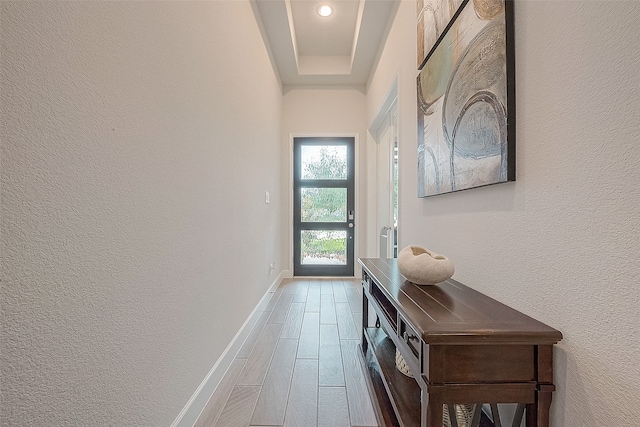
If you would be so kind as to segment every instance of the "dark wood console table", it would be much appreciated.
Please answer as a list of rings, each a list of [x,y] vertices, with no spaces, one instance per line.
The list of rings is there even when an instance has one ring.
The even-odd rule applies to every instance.
[[[368,374],[370,388],[381,426],[443,427],[443,411],[447,410],[452,426],[456,427],[456,410],[462,403],[472,408],[472,427],[481,425],[483,403],[491,409],[496,427],[502,425],[497,410],[497,404],[509,403],[516,404],[514,417],[509,425],[519,427],[525,415],[527,427],[548,427],[550,405],[555,387],[553,383],[553,345],[563,338],[560,332],[452,279],[433,286],[419,286],[408,281],[399,272],[395,259],[359,259],[363,269],[363,310],[362,359]],[[405,376],[394,365],[397,347],[414,377]],[[374,325],[369,319],[369,308],[374,310],[377,317]]]

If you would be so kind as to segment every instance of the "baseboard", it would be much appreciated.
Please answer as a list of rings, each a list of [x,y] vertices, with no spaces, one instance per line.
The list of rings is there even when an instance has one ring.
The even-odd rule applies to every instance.
[[[274,280],[265,294],[236,334],[189,400],[171,425],[171,427],[193,427],[209,400],[213,394],[254,326],[269,300],[271,295],[278,287],[285,275],[285,271],[281,271],[279,275]]]
[[[290,270],[285,270],[281,273],[283,278],[293,278],[295,277]],[[360,279],[362,278],[362,273],[360,268],[356,268],[354,274],[353,278]],[[330,278],[332,277],[324,276],[313,276],[315,277],[307,276],[302,276],[302,278],[307,279],[325,279]],[[344,278],[350,278],[350,276],[338,276],[334,278],[338,278],[336,279]]]
[[[288,277],[286,274],[289,272],[286,270],[282,270],[275,279],[270,286],[267,292],[263,297],[263,300],[271,293],[275,292],[284,278]],[[252,313],[252,316],[258,308],[262,309],[265,308],[260,305],[264,302],[261,299],[261,301],[256,307]],[[265,301],[265,305],[269,301]],[[260,314],[258,311],[258,315]]]

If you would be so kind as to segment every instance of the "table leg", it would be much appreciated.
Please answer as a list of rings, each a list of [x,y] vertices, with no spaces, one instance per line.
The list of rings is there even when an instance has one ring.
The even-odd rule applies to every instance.
[[[437,401],[430,394],[423,391],[422,400],[423,420],[426,419],[426,427],[442,427],[443,421],[443,405],[441,401]],[[426,409],[426,418],[424,413]],[[426,403],[425,400],[425,395],[426,397]]]
[[[368,344],[367,340],[365,336],[365,329],[368,328],[368,311],[369,307],[367,298],[363,291],[362,319],[361,330],[361,340],[362,350],[365,355],[368,349]]]
[[[552,398],[552,393],[555,389],[555,386],[550,384],[540,384],[536,392],[535,403],[527,405],[526,412],[526,427],[549,427],[549,414]]]

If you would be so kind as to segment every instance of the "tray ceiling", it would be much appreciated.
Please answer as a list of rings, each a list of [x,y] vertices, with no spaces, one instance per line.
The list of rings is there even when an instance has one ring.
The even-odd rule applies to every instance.
[[[252,0],[252,4],[270,55],[281,81],[284,86],[314,86],[318,85],[353,86],[361,86],[366,85],[400,0],[333,0],[327,1],[305,0]],[[320,5],[331,5],[333,12],[329,17],[321,17],[317,12]]]

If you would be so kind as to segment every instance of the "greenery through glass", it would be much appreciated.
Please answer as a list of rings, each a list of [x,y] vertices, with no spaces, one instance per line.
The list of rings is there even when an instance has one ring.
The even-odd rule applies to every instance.
[[[301,264],[333,264],[346,265],[346,231],[342,230],[301,230]]]
[[[311,146],[303,146],[301,151],[302,177],[303,180],[310,179],[334,179],[347,180],[347,151],[346,146]]]
[[[301,222],[347,222],[347,188],[319,187],[306,187],[301,189]],[[343,145],[310,145],[302,147],[301,158],[302,180],[347,180],[347,147]],[[347,232],[343,230],[301,230],[301,264],[333,264],[346,265]]]
[[[303,188],[301,200],[301,220],[304,222],[342,222],[346,221],[346,214],[347,192],[346,188]]]

